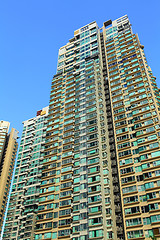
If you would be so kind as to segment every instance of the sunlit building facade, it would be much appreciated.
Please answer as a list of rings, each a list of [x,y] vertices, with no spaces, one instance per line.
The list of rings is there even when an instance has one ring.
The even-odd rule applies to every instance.
[[[50,97],[49,116],[45,149],[45,165],[46,169],[42,176],[41,193],[35,239],[71,239],[75,240],[92,239],[150,239],[150,237],[159,236],[160,203],[159,198],[160,183],[159,170],[159,92],[153,75],[147,63],[142,45],[140,43],[137,35],[133,34],[128,17],[125,16],[114,21],[109,20],[99,29],[95,21],[75,31],[74,36],[66,45],[59,50],[57,74],[53,77]],[[51,187],[53,192],[50,192]]]
[[[160,100],[159,91],[156,84],[155,79],[145,57],[144,51],[144,47],[140,42],[137,35],[133,34],[127,16],[125,16],[112,22],[112,27],[107,21],[103,26],[103,34],[105,53],[104,63],[107,67],[107,74],[108,78],[107,91],[110,96],[108,107],[112,114],[112,119],[117,158],[119,179],[122,202],[124,228],[125,230],[125,239],[149,239],[153,238],[160,239],[160,163],[159,159],[160,155],[159,141],[160,133],[160,121],[159,110]]]
[[[73,39],[66,45],[59,50],[58,65],[57,72],[52,81],[49,110],[47,134],[45,148],[45,161],[42,176],[41,191],[38,216],[35,239],[65,239],[82,240],[98,238],[99,239],[123,239],[123,224],[120,199],[120,190],[118,187],[118,181],[114,151],[114,145],[110,150],[110,145],[113,141],[110,136],[108,128],[108,124],[105,94],[102,60],[100,54],[101,50],[99,29],[95,21],[94,22],[76,31]]]
[[[46,134],[47,117],[48,113],[48,107],[47,107],[37,112],[37,116],[23,122],[23,130],[20,145],[14,179],[10,201],[8,210],[7,215],[3,239],[11,240],[15,240],[19,239],[27,240],[34,239],[34,231],[35,227],[36,215],[38,208],[39,197],[40,191],[40,182],[42,171],[43,155],[43,151]]]
[[[17,238],[20,239],[47,239],[82,240],[101,239],[106,240],[149,239],[153,238],[160,239],[160,149],[159,145],[160,131],[160,96],[155,79],[145,57],[144,47],[140,42],[137,35],[132,32],[131,26],[127,15],[113,21],[106,21],[100,29],[95,21],[75,31],[74,36],[67,44],[59,49],[57,72],[52,81],[47,126],[43,154],[41,158],[39,184],[39,192],[34,223],[34,233],[31,238]]]

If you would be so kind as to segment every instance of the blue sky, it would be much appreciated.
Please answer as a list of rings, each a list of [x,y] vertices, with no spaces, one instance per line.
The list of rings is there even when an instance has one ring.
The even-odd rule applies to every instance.
[[[114,0],[116,1],[101,0],[97,1],[93,0],[83,0],[79,1],[71,0],[63,0],[59,1],[53,0],[7,0],[1,1],[0,10],[0,25],[1,29],[0,48],[0,77],[1,81],[0,88],[0,120],[11,121],[11,126],[16,128],[21,134],[22,128],[22,121],[26,120],[35,116],[37,111],[49,104],[49,96],[52,77],[56,72],[58,49],[67,43],[69,39],[73,37],[74,30],[79,28],[86,24],[96,20],[100,28],[105,20],[109,19],[113,20],[127,14],[131,22],[134,33],[138,33],[141,42],[145,47],[145,52],[150,66],[151,66],[153,73],[157,78],[158,85],[160,88],[160,60],[159,62],[160,50],[159,44],[160,42],[160,0],[151,1],[147,0]]]

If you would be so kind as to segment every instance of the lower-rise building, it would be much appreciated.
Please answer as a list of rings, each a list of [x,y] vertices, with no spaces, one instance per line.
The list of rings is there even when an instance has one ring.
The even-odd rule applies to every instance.
[[[17,151],[18,143],[17,144],[18,131],[13,128],[12,128],[10,133],[9,134],[9,129],[10,123],[6,121],[0,121],[0,233],[1,233],[4,220],[5,212],[9,194],[13,171],[14,168]]]
[[[16,239],[25,240],[34,239],[34,232],[36,217],[37,212],[40,192],[40,182],[42,170],[43,155],[43,151],[46,134],[46,128],[48,111],[48,107],[47,107],[37,112],[37,116],[23,122],[23,130],[20,145],[15,174],[10,200],[4,232],[3,239],[18,240]]]

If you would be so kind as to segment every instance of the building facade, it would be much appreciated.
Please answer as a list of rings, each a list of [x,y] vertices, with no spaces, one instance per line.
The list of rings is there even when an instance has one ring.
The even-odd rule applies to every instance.
[[[49,116],[45,149],[45,162],[44,166],[46,169],[42,175],[41,193],[35,239],[71,239],[75,240],[90,239],[149,239],[153,237],[160,238],[159,224],[160,220],[160,207],[159,146],[159,91],[150,68],[147,63],[144,52],[144,46],[140,44],[138,36],[133,33],[128,17],[125,16],[114,21],[109,20],[99,29],[95,21],[75,31],[74,36],[66,45],[59,50],[57,72],[52,81],[50,99]],[[50,192],[51,187],[53,192]]]
[[[34,235],[34,231],[39,199],[40,189],[40,182],[42,169],[43,155],[43,151],[46,134],[46,128],[48,112],[48,107],[47,107],[37,112],[37,116],[23,122],[23,130],[20,145],[15,174],[9,206],[8,210],[7,215],[3,239],[18,240],[16,239],[26,240],[33,239]]]
[[[160,148],[159,144],[160,132],[160,95],[154,77],[145,57],[144,47],[140,42],[137,35],[132,32],[131,25],[126,15],[114,21],[106,21],[100,29],[95,21],[75,31],[74,36],[66,45],[60,48],[58,57],[57,74],[53,77],[50,96],[50,100],[43,155],[41,156],[40,175],[38,182],[38,198],[33,227],[28,230],[35,233],[24,238],[23,231],[26,220],[23,216],[18,229],[21,233],[20,238],[13,237],[8,239],[41,239],[88,240],[93,239],[132,240],[141,239],[148,240],[152,238],[160,239]],[[7,224],[5,234],[9,234],[13,221],[12,217]],[[17,200],[13,200],[20,203],[19,208],[25,209],[19,201],[22,196]],[[17,167],[17,180],[19,177],[19,167]],[[10,235],[5,235],[5,240]],[[24,193],[21,189],[22,194],[24,199]],[[9,211],[8,216],[13,213]],[[18,220],[14,221],[19,224]]]
[[[149,239],[153,238],[160,239],[160,173],[160,163],[159,159],[160,155],[159,137],[160,137],[159,92],[154,77],[148,64],[144,52],[144,47],[140,42],[137,35],[133,34],[127,16],[125,16],[112,22],[112,27],[107,21],[103,26],[103,33],[105,56],[103,64],[107,66],[107,71],[108,79],[105,85],[110,97],[108,105],[108,111],[111,111],[117,159],[119,179],[122,202],[124,228],[125,230],[125,239]]]
[[[9,134],[9,129],[10,123],[6,121],[0,121],[0,233],[2,230],[2,228],[7,204],[10,187],[15,161],[17,150],[18,145],[17,141],[18,131],[13,128],[12,128],[10,133]]]
[[[100,55],[101,50],[99,29],[95,21],[81,29],[76,31],[73,39],[66,45],[59,50],[59,58],[57,72],[52,81],[50,99],[48,123],[45,147],[45,160],[42,177],[41,191],[38,216],[35,239],[71,239],[75,240],[98,239],[123,239],[123,223],[121,207],[120,190],[118,187],[118,180],[116,170],[114,164],[115,155],[113,151],[114,145],[111,150],[109,144],[113,142],[108,129],[105,98],[103,71]]]

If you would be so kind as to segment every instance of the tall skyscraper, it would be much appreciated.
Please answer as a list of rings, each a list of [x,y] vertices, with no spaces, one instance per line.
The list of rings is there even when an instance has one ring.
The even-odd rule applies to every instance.
[[[107,125],[107,120],[103,71],[100,55],[100,36],[97,24],[94,22],[76,31],[74,38],[70,40],[68,44],[60,48],[57,74],[53,77],[50,98],[49,113],[45,149],[45,161],[44,166],[45,170],[42,174],[42,179],[38,218],[37,222],[35,239],[57,239],[61,238],[77,240],[111,238],[117,239],[123,237],[122,216],[120,200],[120,192],[117,186],[113,186],[112,161],[114,158],[109,146],[109,133]],[[113,179],[117,185],[118,178]]]
[[[20,145],[15,174],[9,206],[4,233],[3,239],[11,239],[13,240],[22,239],[26,240],[33,239],[34,235],[34,231],[39,199],[40,189],[40,179],[42,171],[43,153],[44,143],[46,135],[46,128],[48,111],[48,107],[47,107],[37,112],[37,116],[23,122],[23,130]]]
[[[51,89],[47,129],[42,160],[43,166],[39,181],[40,187],[38,198],[38,211],[36,211],[35,235],[21,239],[65,239],[82,240],[101,239],[105,240],[150,239],[154,237],[160,240],[160,148],[159,144],[160,132],[160,95],[153,75],[144,54],[144,47],[140,42],[137,35],[132,32],[131,25],[126,15],[114,21],[106,21],[100,29],[95,21],[75,31],[74,36],[66,45],[60,48],[58,57],[57,74],[53,77]],[[13,224],[13,219],[10,219],[10,224]],[[12,240],[17,238],[9,236]]]
[[[50,99],[49,116],[45,149],[45,171],[42,176],[41,194],[39,206],[39,211],[35,239],[55,239],[60,238],[77,240],[90,239],[148,239],[152,236],[160,236],[159,228],[160,208],[159,194],[160,188],[159,165],[159,92],[153,75],[147,63],[143,50],[144,46],[140,44],[138,36],[133,34],[128,17],[125,16],[114,21],[109,20],[99,29],[95,21],[75,31],[74,36],[66,45],[59,50],[57,73],[53,78]],[[49,192],[51,187],[53,191]],[[54,183],[51,184],[52,178]]]
[[[11,183],[12,177],[15,161],[17,150],[18,145],[17,140],[18,131],[13,128],[12,128],[10,133],[9,134],[9,129],[10,123],[6,121],[0,121],[0,231],[1,233],[2,229],[4,218],[7,202],[10,189],[10,185]]]

